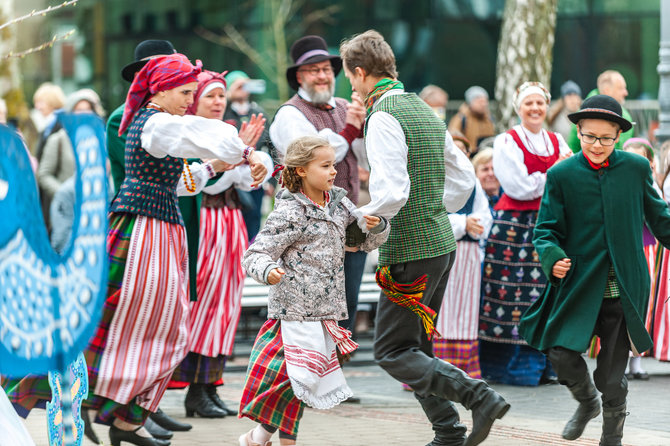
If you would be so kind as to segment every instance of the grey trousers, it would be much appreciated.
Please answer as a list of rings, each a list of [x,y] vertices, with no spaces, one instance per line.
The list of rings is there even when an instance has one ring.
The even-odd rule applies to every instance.
[[[428,339],[420,319],[415,313],[390,301],[382,292],[378,306],[375,327],[374,355],[378,364],[394,378],[409,385],[418,394],[422,396],[432,395],[431,384],[435,370],[444,361],[434,358],[432,344]],[[421,302],[439,313],[451,267],[455,258],[455,251],[442,256],[399,264],[390,265],[390,273],[396,282],[409,283],[424,274],[428,275],[425,291]]]

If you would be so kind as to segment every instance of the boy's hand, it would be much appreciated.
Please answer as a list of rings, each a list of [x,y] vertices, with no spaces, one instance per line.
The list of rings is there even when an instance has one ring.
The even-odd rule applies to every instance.
[[[367,230],[370,230],[377,226],[381,221],[382,220],[378,217],[374,216],[364,216],[364,217],[366,221],[366,226]]]
[[[571,261],[568,257],[563,259],[559,260],[553,265],[552,270],[552,275],[560,279],[564,278],[571,267]]]
[[[276,268],[272,270],[271,270],[269,274],[268,275],[267,280],[270,285],[274,285],[280,282],[283,277],[284,274],[285,276],[285,271],[281,268]]]

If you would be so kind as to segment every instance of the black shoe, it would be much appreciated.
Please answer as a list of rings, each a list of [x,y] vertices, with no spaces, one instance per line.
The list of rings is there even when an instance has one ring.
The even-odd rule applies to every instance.
[[[99,439],[93,429],[91,423],[89,413],[87,408],[81,407],[80,412],[81,417],[84,423],[84,433],[87,438],[95,444],[98,445],[101,443]]]
[[[568,387],[574,398],[580,403],[575,412],[564,428],[562,433],[562,437],[567,440],[576,440],[582,435],[588,422],[599,415],[601,410],[600,405],[600,400],[598,393],[590,375],[586,374],[582,380],[575,384]]]
[[[149,416],[154,422],[163,428],[170,431],[188,431],[192,429],[192,425],[185,423],[180,422],[171,418],[164,412],[159,408],[156,413],[151,413]]]
[[[361,399],[358,397],[352,396],[342,401],[342,403],[359,404],[361,403]]]
[[[466,439],[463,446],[474,446],[479,444],[486,439],[495,420],[500,419],[506,414],[510,406],[500,395],[491,389],[490,392],[482,402],[472,409],[473,424],[471,432]]]
[[[224,418],[227,414],[212,401],[205,390],[205,385],[192,383],[189,387],[184,403],[187,417],[192,417],[196,414],[201,417],[206,418]]]
[[[632,374],[633,379],[640,380],[649,380],[649,376],[648,373],[643,371],[644,372],[637,372]]]
[[[151,435],[157,439],[168,440],[173,437],[173,432],[169,430],[165,429],[159,425],[150,418],[146,419],[144,426]]]
[[[233,416],[239,413],[235,410],[231,409],[227,406],[223,400],[221,400],[217,393],[216,386],[212,384],[205,384],[205,391],[212,402],[224,412],[228,416]]]
[[[109,435],[111,446],[120,446],[122,441],[128,443],[138,446],[170,446],[170,442],[165,440],[161,440],[151,437],[142,437],[137,434],[137,430],[142,429],[142,425],[135,430],[129,431],[122,430],[113,425],[110,428]]]

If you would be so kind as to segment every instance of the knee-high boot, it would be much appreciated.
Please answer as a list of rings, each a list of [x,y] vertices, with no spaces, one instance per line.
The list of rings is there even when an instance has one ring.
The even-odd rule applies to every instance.
[[[434,440],[426,446],[462,446],[466,437],[466,427],[460,423],[460,418],[458,412],[451,401],[439,397],[434,395],[423,397],[415,393],[415,397],[419,402],[432,425],[435,435]]]
[[[602,435],[600,441],[600,446],[621,446],[622,444],[623,430],[625,419],[627,415],[626,408],[626,403],[615,407],[603,407],[603,418]]]
[[[572,417],[567,423],[562,434],[563,439],[574,440],[581,436],[588,422],[600,414],[600,400],[591,376],[587,372],[582,381],[568,387],[573,396],[579,403],[579,405]]]
[[[435,395],[452,401],[461,403],[465,408],[472,411],[473,423],[472,431],[465,441],[464,446],[475,446],[485,440],[495,420],[503,417],[511,406],[484,381],[471,378],[460,369],[444,361],[436,360],[435,365],[435,370],[431,384],[431,392]]]

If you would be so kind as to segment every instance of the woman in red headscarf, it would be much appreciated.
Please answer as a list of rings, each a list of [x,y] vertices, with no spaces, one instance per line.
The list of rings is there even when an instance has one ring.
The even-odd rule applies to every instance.
[[[217,394],[216,385],[221,384],[226,359],[232,352],[235,333],[241,309],[242,288],[245,274],[241,266],[241,259],[247,247],[247,234],[238,199],[236,189],[251,190],[253,179],[248,165],[242,164],[224,173],[218,181],[203,190],[199,224],[200,235],[197,262],[197,300],[192,299],[190,317],[191,335],[188,354],[173,374],[173,386],[178,382],[187,383],[189,388],[185,401],[186,415],[191,416],[196,413],[200,416],[210,418],[220,418],[238,413],[227,407]],[[189,108],[187,113],[214,120],[221,121],[226,107],[226,84],[222,74],[204,70],[198,77],[198,86],[193,104]],[[255,145],[261,134],[264,126],[255,124],[264,122],[262,115],[254,117],[240,129],[240,137],[251,138],[250,144]],[[269,155],[259,152],[268,171],[265,180],[269,179],[272,168],[272,161]],[[187,232],[198,229],[187,224]],[[196,276],[191,274],[192,286],[196,281]],[[185,200],[194,200],[189,197],[180,200],[180,207]]]

